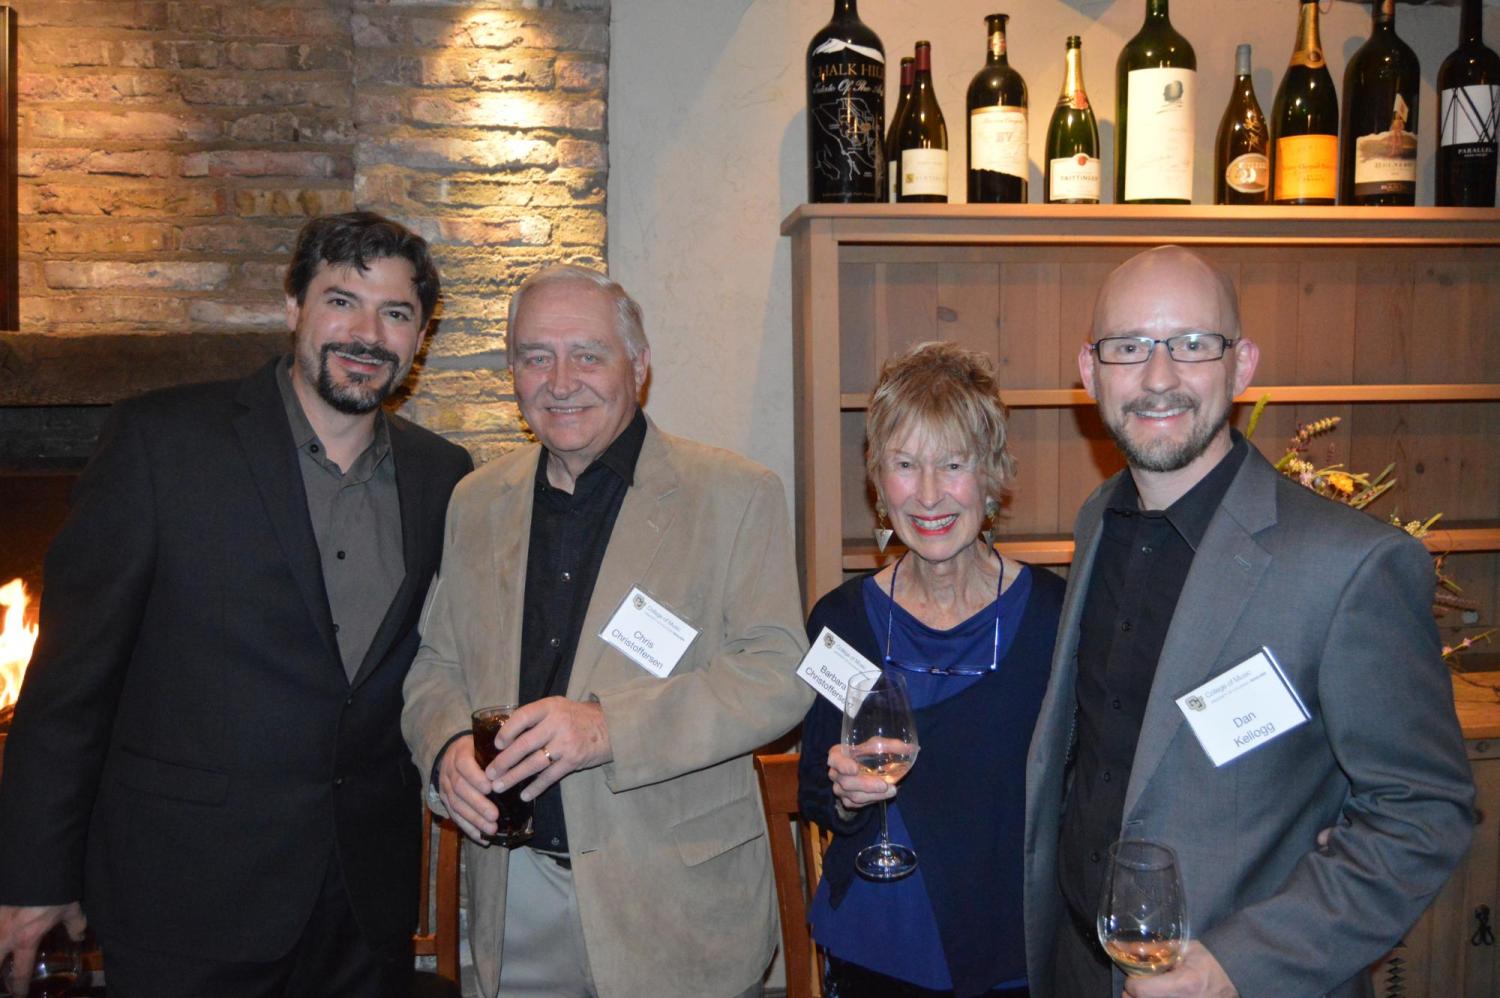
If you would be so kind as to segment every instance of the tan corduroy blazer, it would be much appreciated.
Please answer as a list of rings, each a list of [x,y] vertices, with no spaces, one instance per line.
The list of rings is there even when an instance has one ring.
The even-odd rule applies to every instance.
[[[750,752],[798,724],[814,694],[794,673],[805,643],[784,491],[775,474],[738,456],[662,433],[650,423],[634,476],[616,521],[585,619],[566,695],[575,700],[598,698],[608,725],[615,759],[607,765],[569,775],[561,783],[576,888],[590,964],[601,997],[734,995],[755,984],[769,962],[776,936],[774,887]],[[473,706],[514,701],[518,691],[522,609],[536,467],[543,450],[534,446],[500,457],[459,484],[448,512],[441,574],[432,585],[421,622],[422,645],[406,682],[403,730],[421,772],[431,773],[435,756],[453,734],[466,729]],[[669,605],[700,632],[669,678],[656,678],[603,642],[598,634],[634,584]],[[497,994],[505,912],[507,850],[466,844],[471,940],[483,995]]]

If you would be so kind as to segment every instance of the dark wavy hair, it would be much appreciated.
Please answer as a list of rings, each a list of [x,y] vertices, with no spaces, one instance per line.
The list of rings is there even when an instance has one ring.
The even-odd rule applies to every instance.
[[[300,230],[291,262],[288,267],[284,283],[285,293],[302,305],[308,287],[321,264],[339,267],[351,266],[364,272],[371,261],[388,258],[406,259],[413,268],[415,286],[422,312],[421,321],[425,325],[432,315],[440,294],[441,280],[425,240],[402,225],[373,212],[356,211],[311,219]]]

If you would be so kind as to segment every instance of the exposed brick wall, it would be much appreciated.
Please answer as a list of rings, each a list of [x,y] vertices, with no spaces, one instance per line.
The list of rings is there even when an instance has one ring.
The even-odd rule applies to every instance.
[[[504,366],[504,315],[509,292],[527,274],[555,259],[601,264],[604,258],[609,0],[9,0],[19,13],[21,331],[53,335],[274,330],[282,325],[280,278],[295,232],[307,216],[365,206],[399,218],[433,241],[446,283],[441,322],[405,412],[467,444],[481,460],[517,443],[522,434]]]

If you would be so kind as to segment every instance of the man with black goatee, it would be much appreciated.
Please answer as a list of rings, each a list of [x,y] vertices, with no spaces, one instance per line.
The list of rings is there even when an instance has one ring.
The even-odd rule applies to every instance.
[[[439,296],[439,277],[423,239],[377,214],[358,212],[309,221],[299,236],[284,288],[294,350],[243,380],[156,391],[116,406],[74,494],[72,511],[47,557],[38,642],[17,707],[0,788],[0,952],[26,968],[40,935],[59,922],[80,931],[86,918],[99,932],[111,998],[409,995],[419,856],[419,777],[410,762],[398,727],[402,683],[417,646],[417,613],[440,556],[443,518],[453,485],[473,467],[466,451],[380,408],[409,372]]]

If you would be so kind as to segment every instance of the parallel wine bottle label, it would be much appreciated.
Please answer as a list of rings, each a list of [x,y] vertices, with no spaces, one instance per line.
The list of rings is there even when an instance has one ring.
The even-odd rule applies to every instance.
[[[903,196],[939,195],[946,197],[948,193],[948,153],[947,149],[922,148],[904,149],[901,154],[901,192]]]
[[[1102,183],[1101,160],[1081,153],[1072,157],[1052,159],[1049,164],[1050,197],[1054,201],[1097,201],[1101,199]]]
[[[1359,136],[1355,141],[1354,189],[1357,196],[1366,196],[1414,189],[1417,177],[1417,136],[1405,128],[1411,112],[1401,95],[1396,94],[1389,126],[1385,131]]]
[[[1027,138],[1028,134],[1027,112],[1025,108],[1009,106],[991,106],[973,110],[970,114],[972,148],[970,154],[970,168],[997,172],[1024,179],[1028,176]]]
[[[1335,199],[1337,194],[1338,139],[1336,135],[1312,134],[1286,137],[1277,140],[1275,194],[1276,200]]]
[[[1439,142],[1441,146],[1486,146],[1493,150],[1497,141],[1497,126],[1500,122],[1500,85],[1476,85],[1442,90],[1440,97],[1440,131]],[[1484,151],[1476,150],[1472,155],[1483,155]]]
[[[1269,186],[1270,174],[1270,166],[1268,157],[1260,153],[1245,153],[1228,162],[1225,169],[1225,181],[1230,188],[1241,193],[1250,194],[1264,193]]]
[[[1129,125],[1125,155],[1125,201],[1173,199],[1191,200],[1194,155],[1193,128],[1196,91],[1196,71],[1175,66],[1132,70],[1128,75],[1128,95],[1127,110]]]

